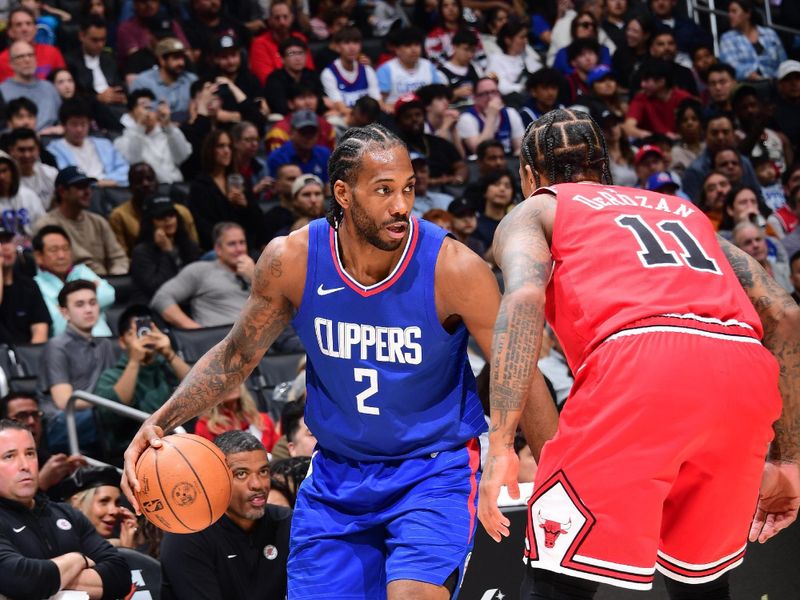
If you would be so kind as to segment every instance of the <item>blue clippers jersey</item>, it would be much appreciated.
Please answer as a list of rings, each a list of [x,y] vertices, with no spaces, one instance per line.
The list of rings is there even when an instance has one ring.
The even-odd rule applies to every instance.
[[[446,231],[412,217],[406,249],[395,270],[383,281],[365,288],[349,277],[339,263],[336,233],[323,218],[309,225],[308,265],[303,300],[293,323],[308,353],[306,423],[324,449],[355,460],[368,461],[407,458],[450,449],[463,444],[487,428],[466,353],[468,333],[463,324],[451,335],[440,325],[435,305],[434,282],[436,261]]]

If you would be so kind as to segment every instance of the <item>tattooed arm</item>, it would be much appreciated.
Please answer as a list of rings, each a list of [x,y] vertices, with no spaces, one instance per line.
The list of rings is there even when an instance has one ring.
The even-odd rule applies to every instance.
[[[290,321],[293,307],[299,305],[305,276],[307,255],[307,230],[301,230],[287,237],[277,238],[267,246],[256,266],[252,291],[238,319],[225,339],[208,351],[191,369],[167,403],[145,421],[126,451],[122,489],[137,511],[138,507],[133,491],[140,489],[135,474],[135,466],[139,457],[149,445],[160,447],[163,433],[208,410],[244,382],[271,344]]]
[[[504,218],[495,235],[494,249],[497,262],[503,272],[505,289],[494,330],[491,365],[489,450],[479,496],[479,517],[489,535],[497,541],[509,534],[509,521],[497,508],[497,499],[501,485],[508,485],[510,497],[518,497],[517,475],[519,464],[513,446],[514,435],[529,398],[532,404],[524,413],[531,416],[524,431],[536,455],[545,441],[554,433],[557,420],[555,408],[536,366],[541,346],[544,322],[545,290],[550,277],[552,261],[547,234],[551,230],[555,211],[555,197],[546,193],[527,200]]]
[[[800,410],[800,309],[794,301],[754,259],[725,240],[719,238],[721,246],[736,275],[757,311],[764,329],[763,344],[775,357],[779,365],[779,387],[783,402],[781,418],[774,425],[775,437],[771,445],[762,480],[759,503],[750,533],[750,540],[764,542],[789,525],[796,519],[800,505]]]

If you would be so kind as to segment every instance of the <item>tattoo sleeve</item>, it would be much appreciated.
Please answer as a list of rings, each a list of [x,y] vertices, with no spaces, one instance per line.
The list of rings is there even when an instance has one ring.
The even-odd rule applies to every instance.
[[[774,424],[775,437],[770,449],[769,457],[774,460],[800,461],[800,307],[754,259],[725,240],[719,238],[721,246],[738,279],[758,313],[764,329],[763,344],[775,357],[779,365],[779,387],[783,401],[782,417]]]
[[[510,213],[498,229],[495,246],[496,258],[503,272],[505,291],[500,307],[493,334],[490,392],[490,410],[491,418],[490,437],[507,448],[513,445],[514,435],[530,392],[534,387],[544,322],[544,305],[545,289],[549,280],[552,260],[548,243],[539,219],[541,211],[533,206],[522,206]]]
[[[275,290],[277,281],[284,275],[280,247],[273,249],[268,247],[256,265],[252,292],[238,319],[225,339],[215,346],[198,361],[184,379],[168,402],[153,416],[157,424],[167,431],[206,411],[224,398],[247,378],[270,345],[290,321],[292,312],[291,304],[284,296]]]

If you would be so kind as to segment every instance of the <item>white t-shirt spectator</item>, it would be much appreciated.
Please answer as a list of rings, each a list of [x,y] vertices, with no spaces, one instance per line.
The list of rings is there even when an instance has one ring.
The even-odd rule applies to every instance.
[[[351,71],[346,70],[343,65],[341,59],[337,59],[324,69],[320,76],[325,95],[335,102],[341,101],[348,107],[352,107],[358,99],[366,94],[378,101],[382,100],[376,72],[371,66],[355,62],[355,69]]]
[[[486,68],[486,73],[494,73],[498,78],[498,88],[501,94],[523,93],[528,76],[539,70],[543,66],[536,52],[530,46],[526,46],[526,50],[522,55],[512,56],[502,52],[489,55]]]
[[[408,70],[401,64],[398,58],[393,58],[379,67],[377,71],[377,77],[381,94],[388,94],[386,101],[391,104],[395,102],[399,96],[405,93],[412,92],[423,86],[436,83],[447,83],[430,60],[420,58],[414,69]]]
[[[33,173],[29,176],[20,176],[20,185],[34,192],[40,200],[44,209],[49,210],[53,198],[55,187],[55,179],[58,173],[57,169],[44,163],[38,162],[33,167]]]
[[[467,111],[460,114],[456,126],[456,130],[459,136],[462,140],[480,135],[483,127],[482,122],[471,112]],[[510,139],[520,141],[525,133],[525,129],[521,118],[516,109],[509,107],[504,107],[510,127]],[[510,142],[508,143],[498,135],[494,136],[504,144],[504,149],[507,154],[510,154],[512,150]],[[498,129],[502,128],[502,120],[501,125]]]

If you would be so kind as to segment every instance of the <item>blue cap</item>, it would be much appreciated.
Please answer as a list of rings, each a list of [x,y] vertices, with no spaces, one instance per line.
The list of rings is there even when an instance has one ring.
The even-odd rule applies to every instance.
[[[667,186],[674,186],[676,189],[680,187],[668,172],[661,171],[654,174],[649,177],[646,184],[646,189],[650,191],[658,191]]]
[[[600,80],[606,77],[612,76],[611,68],[606,65],[601,64],[591,70],[587,76],[586,83],[589,87],[595,82]]]
[[[68,166],[58,172],[55,182],[55,186],[66,186],[77,185],[81,183],[87,183],[91,184],[96,183],[96,179],[88,176],[83,170],[76,166]]]

